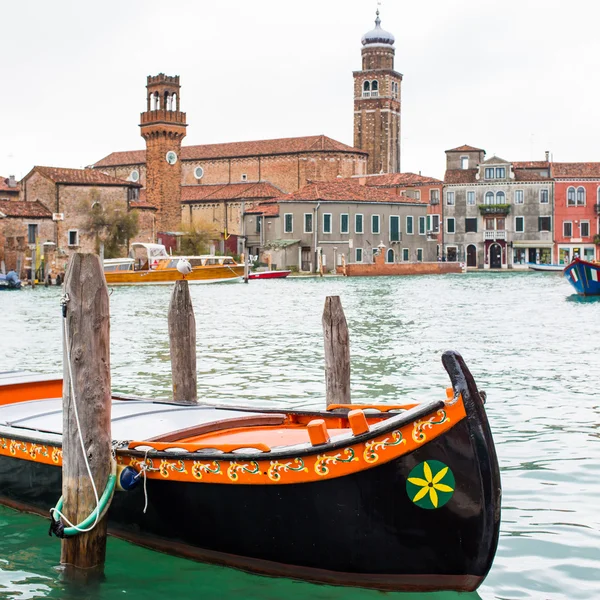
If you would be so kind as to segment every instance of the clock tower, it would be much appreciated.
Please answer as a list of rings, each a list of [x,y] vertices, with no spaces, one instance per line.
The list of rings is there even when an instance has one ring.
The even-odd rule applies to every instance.
[[[179,231],[181,227],[181,188],[182,170],[180,153],[182,141],[186,134],[186,114],[180,111],[180,91],[179,76],[169,76],[162,74],[147,77],[147,110],[141,114],[141,134],[146,142],[146,200],[157,208],[156,227],[157,232]]]

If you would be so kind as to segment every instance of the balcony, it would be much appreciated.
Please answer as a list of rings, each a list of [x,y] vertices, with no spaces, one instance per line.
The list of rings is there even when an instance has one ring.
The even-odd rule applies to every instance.
[[[434,197],[430,198],[430,205],[439,205],[440,202],[439,197]]]
[[[507,215],[510,211],[510,204],[483,204],[479,206],[479,210],[482,215]]]
[[[506,240],[506,230],[486,230],[482,233],[484,233],[484,240]]]

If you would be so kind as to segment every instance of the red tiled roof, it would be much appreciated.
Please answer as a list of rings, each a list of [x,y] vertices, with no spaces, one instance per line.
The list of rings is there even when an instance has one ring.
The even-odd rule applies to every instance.
[[[447,152],[485,152],[485,150],[468,145],[464,145],[448,150],[445,151]]]
[[[476,175],[478,171],[477,167],[470,169],[452,169],[446,170],[444,178],[444,182],[447,184],[460,184],[477,183]]]
[[[31,202],[29,201],[0,201],[0,212],[7,217],[18,218],[52,218],[52,212],[38,201]]]
[[[260,214],[264,216],[270,217],[279,216],[279,205],[276,203],[271,203],[259,202],[257,203],[253,203],[245,208],[245,214]]]
[[[243,157],[320,152],[335,152],[363,154],[367,153],[332,139],[324,135],[312,136],[214,144],[181,147],[181,160],[211,160],[235,157]],[[145,164],[145,149],[136,151],[114,152],[94,164],[95,168],[123,165]]]
[[[189,186],[182,186],[182,202],[214,201],[225,200],[263,198],[273,198],[282,194],[282,190],[267,182],[249,182],[247,183],[219,184],[212,184]]]
[[[384,174],[365,176],[365,185],[369,186],[380,187],[416,186],[425,185],[443,184],[442,181],[432,177],[424,176],[413,173],[390,173],[388,174]]]
[[[575,179],[598,178],[600,177],[600,163],[588,162],[582,163],[551,163],[551,174],[553,178],[562,179]]]
[[[549,166],[549,162],[545,161],[517,161],[512,163],[514,169],[547,169]]]
[[[31,172],[37,172],[47,177],[56,183],[64,184],[87,185],[126,186],[142,187],[140,184],[115,178],[93,169],[79,169],[63,168],[35,166]]]
[[[277,202],[298,201],[326,201],[359,202],[404,203],[415,204],[427,204],[427,200],[417,200],[384,188],[370,187],[361,185],[356,181],[345,179],[341,179],[330,182],[310,182],[299,190],[272,200]]]
[[[522,169],[514,169],[515,179],[517,181],[551,181],[551,178],[549,176],[545,176],[539,173],[534,170]]]
[[[9,184],[9,179],[4,177],[0,176],[0,192],[7,192],[18,193],[20,190],[20,184],[21,183],[17,182],[15,187],[11,187],[7,184]]]

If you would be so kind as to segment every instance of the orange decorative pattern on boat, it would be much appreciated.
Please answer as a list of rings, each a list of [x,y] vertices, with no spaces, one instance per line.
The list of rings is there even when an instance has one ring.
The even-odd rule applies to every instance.
[[[151,479],[226,484],[276,484],[301,483],[345,476],[395,459],[416,449],[446,432],[466,416],[463,403],[459,401],[446,406],[422,419],[418,419],[399,428],[366,441],[349,445],[336,451],[316,452],[302,457],[277,460],[265,459],[245,460],[215,459],[203,461],[192,452],[172,459],[147,457],[143,458],[127,456],[127,450],[117,450],[117,463],[146,471],[146,477]],[[55,446],[0,437],[0,455],[11,456],[16,458],[58,466],[62,465],[62,449]]]

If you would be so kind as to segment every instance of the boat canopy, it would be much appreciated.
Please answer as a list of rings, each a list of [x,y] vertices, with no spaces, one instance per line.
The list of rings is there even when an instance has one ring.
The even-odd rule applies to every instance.
[[[129,254],[130,258],[134,258],[138,255],[140,250],[145,250],[148,259],[157,259],[170,258],[169,254],[167,254],[165,246],[161,244],[135,242],[131,246],[130,252]]]

